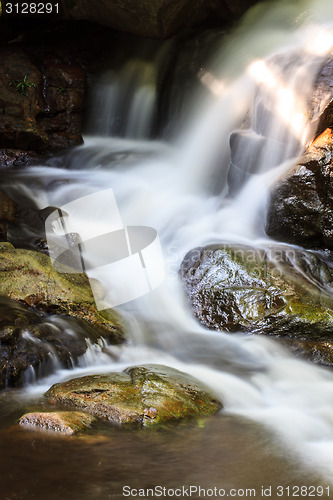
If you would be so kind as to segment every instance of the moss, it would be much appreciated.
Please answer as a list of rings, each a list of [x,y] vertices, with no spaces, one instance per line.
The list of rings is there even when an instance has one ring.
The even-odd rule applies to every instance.
[[[70,273],[60,274],[53,268],[50,258],[46,255],[32,250],[16,249],[9,243],[1,243],[0,248],[0,295],[4,295],[18,301],[23,301],[30,305],[34,305],[40,310],[78,317],[114,333],[120,340],[123,336],[124,326],[120,317],[115,311],[109,310],[102,313],[98,312],[95,305],[94,299],[87,276],[83,274]]]

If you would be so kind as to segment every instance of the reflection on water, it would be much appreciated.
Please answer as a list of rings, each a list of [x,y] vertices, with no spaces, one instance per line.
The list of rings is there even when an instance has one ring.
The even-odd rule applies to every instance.
[[[266,431],[256,424],[247,420],[230,416],[214,416],[168,429],[138,432],[124,431],[117,428],[104,429],[102,435],[79,438],[67,438],[26,431],[12,427],[11,432],[0,432],[1,498],[27,500],[32,498],[50,500],[99,500],[125,498],[122,494],[125,485],[138,489],[159,486],[170,488],[188,487],[192,485],[208,489],[216,487],[226,489],[256,489],[256,498],[261,498],[261,486],[272,487],[272,498],[277,498],[276,489],[277,485],[312,485],[323,484],[317,476],[305,472],[293,457],[286,458],[285,453]],[[199,498],[199,495],[193,494],[191,498]]]

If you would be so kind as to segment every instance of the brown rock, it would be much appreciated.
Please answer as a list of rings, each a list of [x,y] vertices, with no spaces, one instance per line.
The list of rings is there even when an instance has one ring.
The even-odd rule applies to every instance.
[[[6,193],[0,191],[0,241],[5,241],[7,237],[7,230],[8,222],[14,222],[15,220],[16,209],[16,205]]]
[[[22,416],[19,421],[20,426],[33,430],[44,430],[71,435],[88,430],[96,419],[90,415],[82,412],[68,412],[65,411],[61,412],[54,412],[28,413]]]

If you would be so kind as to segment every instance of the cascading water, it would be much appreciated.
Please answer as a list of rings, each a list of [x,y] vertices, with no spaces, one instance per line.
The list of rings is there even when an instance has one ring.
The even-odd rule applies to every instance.
[[[59,205],[112,186],[124,224],[151,226],[158,231],[164,252],[167,275],[165,282],[150,294],[120,308],[128,321],[131,338],[130,346],[114,348],[113,355],[119,360],[100,359],[100,367],[90,367],[90,372],[121,369],[133,363],[154,362],[168,364],[192,374],[214,389],[225,404],[225,412],[246,416],[272,428],[292,452],[298,452],[307,466],[319,468],[328,478],[333,466],[333,376],[330,371],[296,359],[270,339],[257,336],[233,335],[205,330],[198,325],[185,304],[177,274],[181,262],[187,251],[197,246],[218,241],[248,242],[263,246],[267,243],[263,230],[268,189],[295,161],[294,157],[301,154],[314,133],[314,124],[308,119],[307,100],[309,91],[325,55],[333,48],[333,31],[326,25],[320,25],[323,19],[333,18],[333,8],[329,1],[321,0],[317,2],[294,2],[277,4],[263,16],[259,30],[251,14],[227,47],[233,46],[232,55],[227,58],[224,50],[218,64],[225,70],[216,75],[203,71],[198,76],[212,91],[215,100],[203,114],[202,105],[196,119],[174,145],[133,141],[133,137],[143,137],[151,115],[151,93],[144,99],[136,93],[129,112],[129,126],[118,135],[108,121],[113,112],[103,114],[97,105],[97,111],[100,122],[81,148],[76,149],[67,157],[68,169],[37,166],[24,171],[25,191],[38,201],[40,208]],[[107,110],[114,108],[121,92],[104,84],[99,90],[99,100]],[[242,174],[228,181],[234,185],[229,194],[227,170],[230,162],[229,136],[236,130],[237,140],[232,141],[232,163]],[[29,391],[40,392],[52,382],[73,377],[73,372],[61,371]],[[251,161],[256,172],[243,172],[243,166],[253,153],[258,161]],[[218,176],[222,180],[218,194],[211,185]],[[305,11],[309,9],[308,17],[300,19],[299,14]],[[110,132],[125,139],[107,137]],[[297,20],[295,26],[290,27],[290,19]],[[146,67],[150,83],[151,73]],[[59,179],[67,182],[54,184]],[[245,75],[240,75],[245,65]]]

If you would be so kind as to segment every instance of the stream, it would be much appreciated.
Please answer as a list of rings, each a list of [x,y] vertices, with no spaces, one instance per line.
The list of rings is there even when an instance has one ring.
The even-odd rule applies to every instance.
[[[300,496],[331,498],[333,491],[333,369],[298,359],[274,339],[258,335],[232,334],[204,329],[194,318],[184,296],[178,273],[183,257],[193,248],[219,242],[241,243],[263,248],[271,243],[264,230],[270,187],[295,164],[315,133],[315,120],[308,120],[307,105],[311,86],[325,55],[331,52],[333,45],[333,6],[331,0],[295,1],[256,5],[227,37],[198,76],[202,87],[202,95],[191,95],[186,109],[192,110],[176,124],[172,138],[151,139],[157,95],[156,78],[166,48],[149,60],[134,55],[117,75],[106,73],[93,88],[83,145],[51,159],[48,163],[15,171],[8,176],[6,188],[15,197],[23,196],[35,201],[39,208],[63,206],[73,201],[112,189],[124,226],[149,226],[157,231],[164,258],[165,280],[148,294],[117,307],[126,321],[129,341],[124,345],[110,347],[113,356],[93,345],[78,365],[70,370],[57,366],[51,376],[36,380],[29,378],[24,389],[7,389],[0,394],[0,499],[82,500],[123,498],[123,485],[133,488],[154,488],[157,484],[172,489],[196,485],[206,489],[205,494],[194,490],[190,498],[210,498],[209,489],[225,489],[225,496],[261,498]],[[165,364],[191,374],[211,388],[225,405],[218,415],[155,430],[140,432],[105,426],[98,435],[74,438],[38,433],[17,428],[13,423],[25,412],[50,407],[41,397],[52,384],[86,374],[120,371],[129,366],[144,363]],[[91,219],[74,220],[86,235],[94,234],[97,218],[100,234],[108,233],[110,225],[107,210],[91,204]],[[275,61],[282,61],[284,81],[277,79],[274,72]],[[105,289],[112,288],[112,277],[105,274],[99,277]],[[245,121],[254,134],[250,139],[240,130]],[[255,154],[259,135],[264,141],[259,158]],[[231,154],[229,139],[232,133],[234,138]]]

